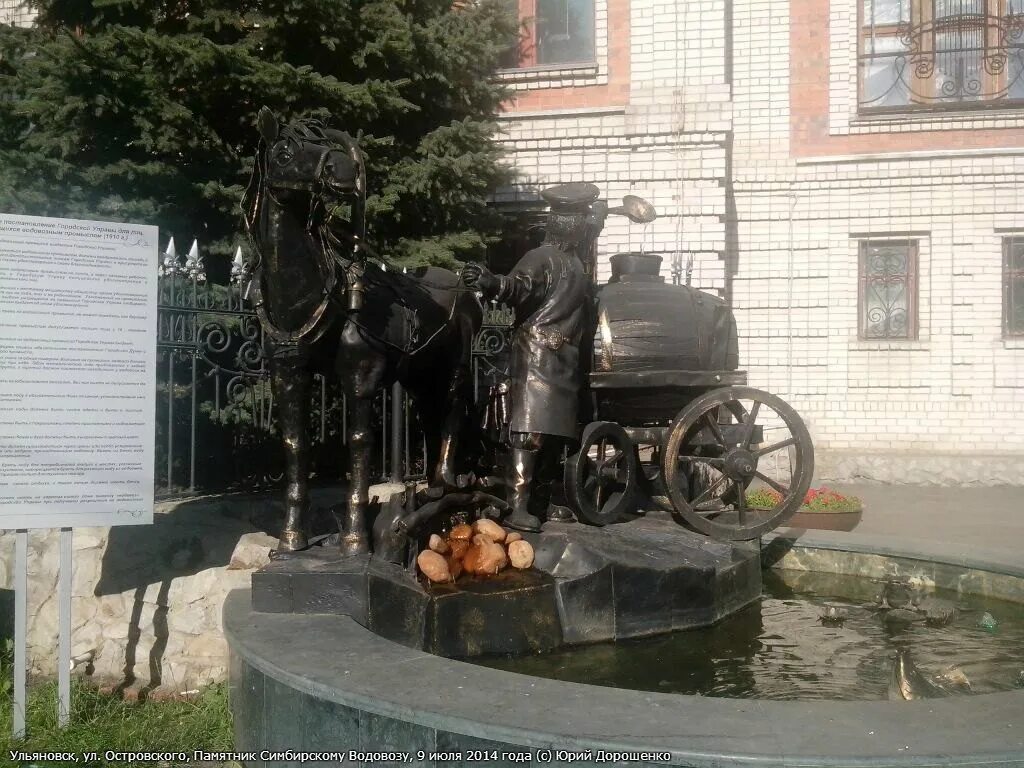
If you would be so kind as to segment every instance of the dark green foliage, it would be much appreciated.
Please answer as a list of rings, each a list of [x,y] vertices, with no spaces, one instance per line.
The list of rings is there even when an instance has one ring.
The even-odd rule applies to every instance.
[[[489,77],[515,30],[501,0],[458,3],[444,0],[34,0],[40,15],[37,29],[0,28],[0,118],[0,211],[155,223],[184,242],[198,236],[205,252],[227,258],[242,238],[237,204],[247,181],[256,140],[255,114],[264,103],[284,118],[317,115],[354,134],[361,129],[368,160],[370,238],[375,247],[408,263],[443,263],[482,255],[484,237],[493,225],[485,203],[489,193],[504,179],[492,118],[505,94]]]

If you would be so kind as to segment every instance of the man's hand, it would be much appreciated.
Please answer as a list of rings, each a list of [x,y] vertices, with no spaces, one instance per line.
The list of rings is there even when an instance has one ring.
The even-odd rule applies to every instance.
[[[465,285],[470,288],[475,288],[487,296],[491,296],[497,293],[500,288],[500,278],[492,273],[485,266],[475,263],[470,263],[465,265],[462,271],[462,278]]]

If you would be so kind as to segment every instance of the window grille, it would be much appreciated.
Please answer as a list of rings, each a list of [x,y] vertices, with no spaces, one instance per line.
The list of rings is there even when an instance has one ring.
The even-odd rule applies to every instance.
[[[898,110],[945,107],[975,107],[1024,105],[1024,16],[1021,12],[1024,0],[863,0],[860,14],[859,105],[862,110]]]
[[[1008,337],[1024,337],[1024,234],[1003,238],[1003,287],[1004,291],[1003,308],[1003,323],[1004,335]]]
[[[916,240],[861,241],[860,246],[859,271],[860,279],[859,303],[860,311],[860,337],[864,339],[916,339],[917,335],[918,245]]]

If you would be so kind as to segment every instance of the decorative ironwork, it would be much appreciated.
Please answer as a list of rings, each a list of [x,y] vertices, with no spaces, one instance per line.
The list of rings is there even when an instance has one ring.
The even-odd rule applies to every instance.
[[[897,241],[893,242],[866,242],[861,244],[860,264],[861,284],[860,298],[861,304],[861,337],[868,339],[912,339],[916,337],[916,241]]]
[[[1024,337],[1024,234],[1005,238],[1003,244],[1004,249],[1003,282],[1004,289],[1003,318],[1004,335],[1008,337]]]
[[[514,321],[514,311],[505,305],[493,303],[484,307],[483,324],[474,342],[473,355],[473,365],[475,388],[478,402],[488,396],[489,388],[506,380],[509,374],[509,353],[511,338],[511,327]]]
[[[280,481],[283,458],[276,429],[276,410],[264,353],[264,333],[248,295],[250,272],[240,247],[234,255],[228,286],[208,282],[201,249],[195,241],[185,259],[177,253],[172,237],[159,263],[157,346],[158,351],[157,492],[164,496],[186,491],[232,488],[254,490]],[[316,471],[321,478],[339,474],[343,466],[340,455],[345,449],[346,418],[344,393],[318,375],[313,383],[310,432],[314,446]],[[489,386],[507,377],[507,356],[512,313],[506,306],[485,307],[484,325],[474,344],[473,363],[479,399],[486,398]],[[424,476],[425,452],[421,434],[407,397],[403,392],[403,475],[409,478]],[[382,392],[375,407],[378,425],[379,465],[376,472],[382,480],[390,476],[391,392]]]
[[[865,108],[910,108],[943,105],[976,106],[987,102],[1024,101],[1024,15],[1015,9],[1014,0],[865,0],[862,25],[860,65],[860,107]]]

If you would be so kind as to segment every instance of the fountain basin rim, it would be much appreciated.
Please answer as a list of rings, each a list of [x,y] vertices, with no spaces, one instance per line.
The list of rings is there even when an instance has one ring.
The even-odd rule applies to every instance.
[[[247,590],[238,590],[225,603],[224,626],[233,654],[264,675],[310,696],[431,729],[523,747],[623,751],[665,750],[672,754],[672,763],[704,768],[732,765],[786,766],[972,765],[1024,766],[1024,691],[906,702],[864,701],[778,701],[716,698],[626,690],[550,680],[481,667],[413,650],[381,638],[344,616],[259,614],[252,612]],[[1024,578],[1024,570],[1009,553],[863,535],[783,530],[768,545],[866,553],[933,562]],[[280,654],[282,643],[296,653],[288,661]]]
[[[982,548],[968,544],[950,544],[934,540],[813,529],[781,528],[762,538],[762,565],[766,568],[772,567],[771,560],[765,556],[774,546],[810,550],[829,550],[839,552],[876,555],[904,560],[928,562],[1012,577],[1024,580],[1024,560],[1021,551],[991,547]],[[1017,602],[1024,602],[1024,584],[1021,597]]]

